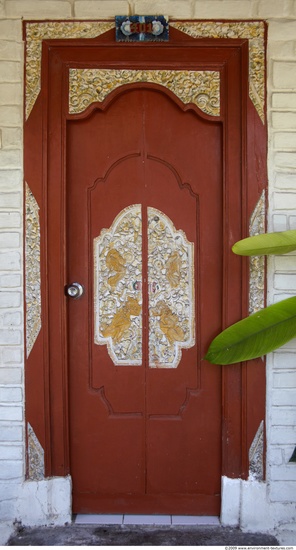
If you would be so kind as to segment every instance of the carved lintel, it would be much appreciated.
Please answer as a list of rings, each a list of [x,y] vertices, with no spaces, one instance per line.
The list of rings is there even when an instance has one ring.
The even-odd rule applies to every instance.
[[[262,420],[257,431],[249,450],[249,479],[258,481],[262,481],[264,477],[264,462],[263,458],[264,446],[264,421]]]
[[[70,69],[69,74],[69,113],[74,114],[83,112],[91,103],[104,101],[110,92],[124,85],[134,83],[148,83],[157,84],[165,87],[171,91],[185,104],[191,103],[197,106],[204,112],[212,116],[220,116],[220,73],[216,71],[169,70],[134,70],[122,69]]]
[[[31,425],[28,422],[27,426],[28,440],[28,471],[29,479],[37,481],[44,479],[44,470],[45,472],[44,464],[44,451]]]

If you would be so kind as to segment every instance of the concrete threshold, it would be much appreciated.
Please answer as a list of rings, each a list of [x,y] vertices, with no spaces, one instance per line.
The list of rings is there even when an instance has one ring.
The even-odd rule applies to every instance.
[[[245,533],[238,529],[216,525],[175,525],[171,523],[167,525],[145,524],[130,524],[124,523],[124,519],[121,515],[122,523],[90,524],[78,524],[74,522],[70,525],[46,527],[26,527],[18,526],[17,530],[10,538],[6,544],[8,546],[147,546],[245,546],[279,546],[278,540],[272,535],[264,533]],[[137,521],[134,516],[133,521]]]
[[[193,516],[171,515],[155,515],[133,514],[77,514],[73,522],[78,525],[102,525],[106,524],[113,525],[156,525],[160,526],[181,525],[185,526],[204,525],[219,526],[220,524],[219,518],[215,516]]]

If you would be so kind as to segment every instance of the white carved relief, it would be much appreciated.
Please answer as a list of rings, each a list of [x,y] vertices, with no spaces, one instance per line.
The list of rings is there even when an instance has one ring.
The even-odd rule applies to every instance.
[[[140,205],[133,205],[120,212],[109,229],[102,229],[100,236],[94,239],[95,293],[94,307],[95,313],[95,343],[99,345],[107,345],[109,355],[115,365],[141,365],[143,360],[142,353],[142,261],[142,214]],[[195,345],[194,259],[193,243],[188,241],[184,232],[176,229],[170,219],[160,211],[154,208],[148,207],[148,285],[149,349],[149,368],[176,368],[180,362],[183,348],[189,348]]]
[[[154,208],[148,208],[148,277],[149,299],[149,366],[156,368],[176,368],[181,360],[182,348],[189,348],[195,345],[194,276],[194,251],[193,244],[188,241],[184,232],[175,228],[171,220],[162,212]]]
[[[44,479],[44,473],[45,469],[44,462],[44,451],[31,425],[28,422],[27,426],[28,446],[28,475],[30,480],[38,481]]]
[[[264,477],[264,421],[262,420],[257,431],[249,450],[249,479],[259,481],[263,481]]]
[[[142,359],[142,221],[140,205],[132,205],[119,213],[109,229],[103,229],[99,237],[94,239],[95,291],[95,343],[107,345],[109,354],[115,365],[142,365]]]
[[[26,226],[25,237],[25,259],[26,273],[25,277],[26,293],[26,349],[28,357],[33,347],[41,328],[41,286],[40,263],[40,234],[39,207],[28,185],[26,183],[26,217],[25,222]]]
[[[265,264],[265,258],[262,254],[261,256],[250,256],[249,281],[249,313],[252,314],[264,308],[265,296],[265,286],[264,282]],[[265,192],[263,191],[250,219],[249,232],[250,236],[252,236],[264,233],[265,229]]]

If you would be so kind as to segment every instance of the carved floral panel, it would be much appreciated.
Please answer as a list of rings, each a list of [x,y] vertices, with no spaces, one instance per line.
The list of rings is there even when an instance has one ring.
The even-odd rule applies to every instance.
[[[142,365],[142,293],[141,289],[142,275],[142,230],[141,205],[132,205],[119,213],[109,229],[103,229],[100,235],[94,241],[95,289],[95,343],[107,345],[109,354],[115,365]]]
[[[142,365],[142,218],[141,205],[133,205],[120,212],[109,229],[103,229],[100,235],[94,241],[95,291],[95,343],[99,345],[107,345],[109,355],[115,365]],[[170,219],[163,213],[156,209],[148,207],[148,300],[149,322],[149,368],[176,368],[181,360],[182,348],[191,348],[195,343],[194,284],[194,255],[193,244],[188,241],[183,231],[176,229]]]
[[[166,87],[176,95],[184,104],[192,103],[198,107],[204,112],[212,116],[220,116],[220,74],[218,71],[168,70],[90,69],[76,69],[72,68],[69,72],[69,110],[70,114],[82,113],[91,103],[104,101],[109,93],[121,86],[133,83],[148,83],[157,84]]]
[[[162,212],[153,208],[148,208],[148,278],[149,300],[149,366],[156,368],[176,368],[180,362],[182,348],[191,348],[195,342],[194,288],[194,253],[193,244],[188,241],[184,232],[175,228],[171,220]]]

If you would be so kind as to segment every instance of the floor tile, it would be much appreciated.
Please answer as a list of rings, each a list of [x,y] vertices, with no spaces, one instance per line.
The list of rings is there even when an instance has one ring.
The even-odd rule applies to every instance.
[[[124,519],[123,521],[124,525],[171,525],[171,516],[169,515],[124,515]]]
[[[77,514],[75,521],[75,524],[91,524],[95,525],[112,524],[114,525],[117,524],[121,525],[123,522],[123,515],[117,514]]]
[[[218,517],[214,516],[189,516],[173,515],[172,518],[172,525],[220,525],[220,522]]]

